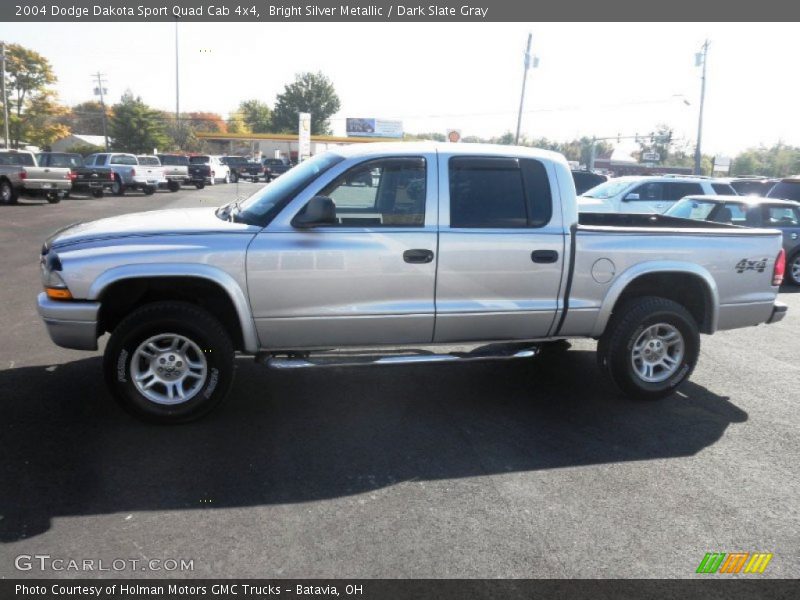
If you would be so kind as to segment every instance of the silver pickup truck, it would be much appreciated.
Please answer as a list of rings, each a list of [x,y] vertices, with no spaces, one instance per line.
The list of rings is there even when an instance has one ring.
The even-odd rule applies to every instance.
[[[699,355],[700,334],[779,321],[787,308],[776,300],[785,265],[780,232],[652,215],[590,214],[578,216],[574,183],[567,163],[561,155],[527,148],[462,144],[394,144],[343,146],[303,162],[244,201],[217,208],[179,209],[133,214],[70,226],[49,238],[42,248],[39,311],[54,342],[68,348],[96,350],[98,337],[109,331],[104,366],[107,383],[124,408],[143,418],[163,422],[182,422],[201,416],[223,401],[233,381],[235,352],[251,355],[270,366],[289,368],[357,363],[386,363],[530,357],[544,344],[573,337],[598,338],[598,363],[618,388],[634,398],[653,399],[668,395],[691,374]]]
[[[57,203],[68,194],[72,186],[71,170],[67,168],[44,166],[39,166],[32,152],[17,150],[0,150],[0,203],[9,204],[15,204],[20,196],[37,197],[45,197],[49,203]]]

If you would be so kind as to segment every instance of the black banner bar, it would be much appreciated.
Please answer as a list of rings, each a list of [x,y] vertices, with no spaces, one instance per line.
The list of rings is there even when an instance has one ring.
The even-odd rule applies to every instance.
[[[213,600],[260,600],[283,598],[310,600],[338,598],[352,598],[358,600],[432,599],[443,600],[492,599],[505,600],[524,599],[615,600],[623,598],[674,599],[737,600],[741,599],[786,600],[800,597],[800,582],[796,580],[742,579],[699,579],[693,580],[555,580],[318,580],[242,580],[230,579],[206,580],[0,580],[0,597],[4,600],[31,598],[50,600],[93,598],[104,600],[171,600],[184,599]]]
[[[430,3],[398,2],[391,0],[266,0],[9,0],[4,0],[0,5],[0,21],[13,22],[69,22],[170,21],[175,20],[217,22],[482,22],[631,21],[748,21],[752,22],[795,21],[800,19],[800,4],[776,0],[762,0],[757,3],[725,3],[691,0],[671,0],[667,2],[643,2],[639,0],[574,0],[567,2],[504,0],[440,0]]]

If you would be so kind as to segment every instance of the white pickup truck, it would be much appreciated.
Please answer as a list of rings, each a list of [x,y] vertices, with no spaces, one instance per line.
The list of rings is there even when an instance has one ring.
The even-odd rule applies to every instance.
[[[629,396],[648,400],[669,395],[690,375],[699,357],[700,334],[782,320],[787,307],[776,300],[785,265],[780,232],[652,215],[588,214],[578,218],[574,182],[562,155],[528,148],[464,144],[392,144],[357,145],[335,149],[303,162],[244,201],[219,208],[180,209],[127,215],[71,226],[55,233],[44,245],[41,256],[43,291],[37,305],[53,341],[64,347],[95,351],[99,335],[111,333],[105,352],[105,380],[124,408],[145,419],[176,423],[200,417],[220,403],[232,385],[235,350],[252,356],[272,367],[311,367],[352,362],[386,363],[531,357],[542,344],[574,337],[596,338],[600,368]],[[448,353],[447,346],[479,346],[475,352]],[[348,349],[341,356],[330,349]]]
[[[68,194],[72,185],[71,172],[70,168],[48,167],[39,167],[33,154],[27,151],[9,150],[0,150],[0,203],[7,204],[15,204],[20,196],[37,197],[45,197],[49,203],[57,203]]]

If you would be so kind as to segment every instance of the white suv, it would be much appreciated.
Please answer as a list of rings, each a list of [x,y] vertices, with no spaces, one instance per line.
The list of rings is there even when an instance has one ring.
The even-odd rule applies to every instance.
[[[626,176],[612,179],[593,188],[578,197],[578,208],[580,212],[656,213],[663,213],[683,197],[693,195],[737,195],[735,190],[727,183],[706,177],[692,176],[666,176]]]
[[[206,179],[205,183],[209,185],[214,185],[218,182],[226,183],[230,183],[231,179],[230,169],[221,159],[222,157],[218,155],[194,155],[189,158],[190,165],[209,165],[209,173]]]

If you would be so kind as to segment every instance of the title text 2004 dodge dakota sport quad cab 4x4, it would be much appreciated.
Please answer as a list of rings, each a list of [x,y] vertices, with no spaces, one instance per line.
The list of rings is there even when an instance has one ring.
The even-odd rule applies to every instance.
[[[236,350],[279,368],[353,362],[353,348],[370,349],[360,360],[381,363],[487,357],[531,356],[537,343],[573,337],[597,337],[599,364],[621,390],[636,398],[658,398],[670,393],[689,376],[699,356],[699,334],[781,320],[787,307],[775,301],[784,266],[780,232],[649,215],[599,214],[578,217],[574,184],[566,160],[559,154],[525,148],[455,144],[374,144],[335,149],[304,162],[242,202],[221,207],[139,213],[75,225],[54,234],[43,246],[41,260],[44,291],[37,302],[52,339],[63,347],[95,350],[98,336],[110,332],[104,360],[106,381],[124,407],[140,417],[163,422],[181,422],[201,416],[220,403],[231,387]],[[375,347],[399,348],[501,342],[467,354],[388,354],[374,351]],[[351,349],[337,357],[329,349]]]

